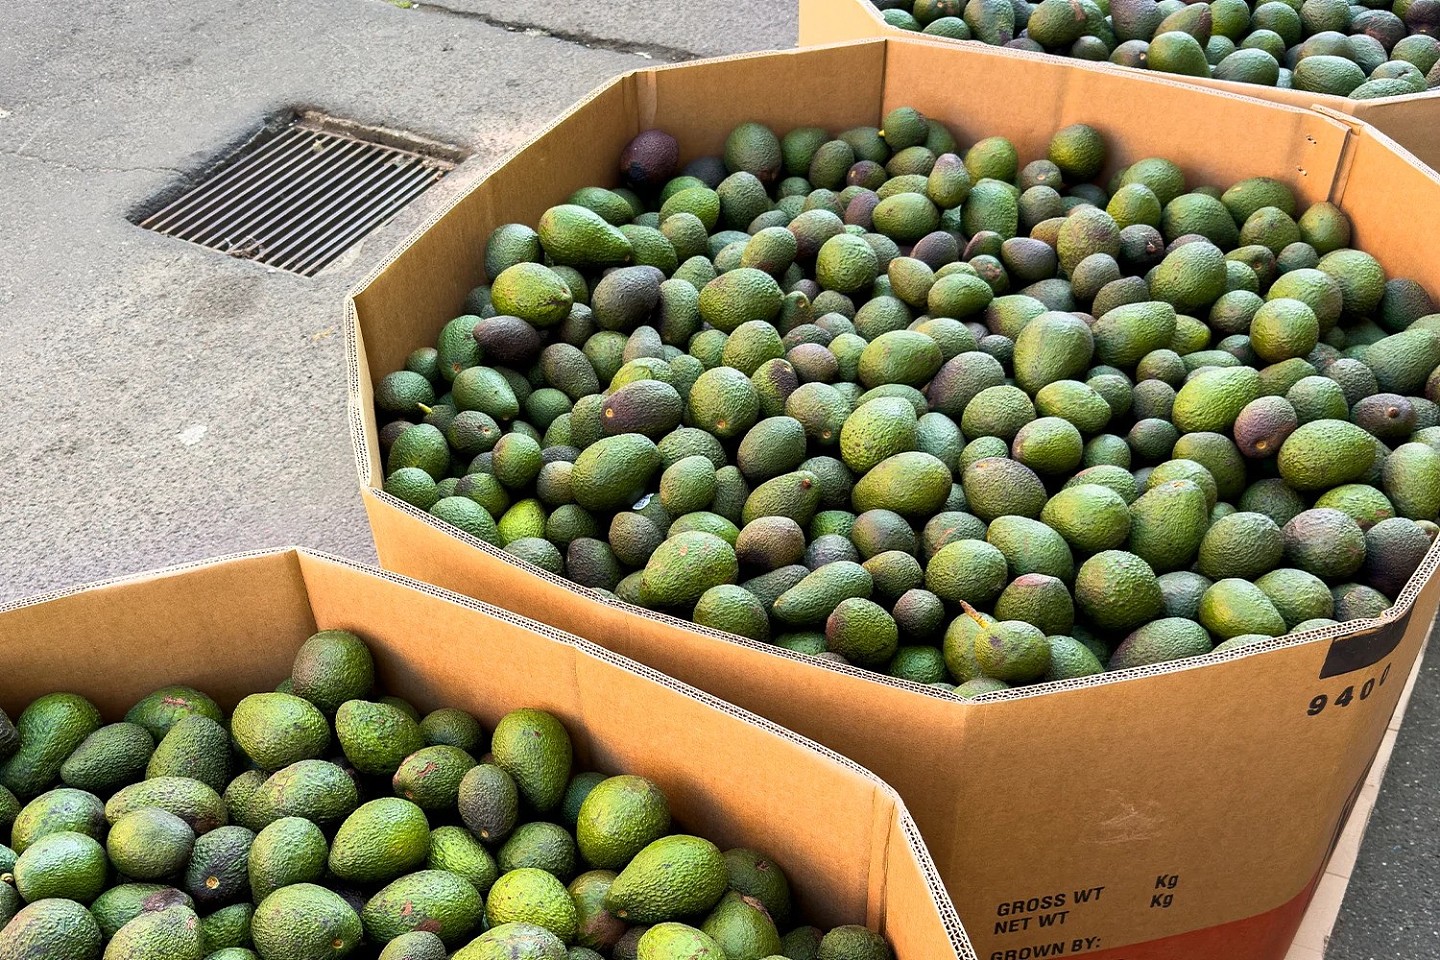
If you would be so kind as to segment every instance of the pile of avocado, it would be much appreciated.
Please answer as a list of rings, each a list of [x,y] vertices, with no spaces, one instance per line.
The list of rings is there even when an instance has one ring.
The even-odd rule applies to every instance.
[[[1353,247],[1348,216],[1329,202],[1302,209],[1285,183],[1258,177],[1221,188],[1194,184],[1168,159],[1144,158],[1095,183],[1107,163],[1103,136],[1082,124],[1055,133],[1046,157],[1023,164],[1009,140],[993,136],[961,149],[944,125],[898,107],[876,128],[775,132],[751,122],[731,132],[723,153],[679,167],[679,144],[660,130],[642,133],[623,153],[619,188],[585,187],[530,226],[500,225],[484,248],[485,277],[437,339],[375,385],[387,492],[472,536],[575,583],[718,630],[968,695],[1152,664],[1379,614],[1395,600],[1436,537],[1440,497],[1440,315],[1427,292]]]
[[[1197,77],[1205,77],[1361,99],[1417,94],[1440,85],[1440,3],[1435,0],[1369,0],[1353,4],[1345,0],[1203,0],[1187,4],[1180,0],[917,0],[873,0],[890,26],[937,36]]]
[[[372,653],[353,633],[331,629],[307,640],[278,691],[245,697],[227,719],[213,699],[187,686],[165,686],[136,703],[121,722],[105,725],[92,702],[69,692],[41,696],[12,722],[0,711],[0,938],[2,960],[336,960],[348,956],[403,960],[892,960],[887,940],[859,925],[820,930],[799,924],[782,867],[755,850],[721,850],[702,837],[674,832],[667,798],[650,779],[574,770],[571,738],[558,718],[540,709],[520,709],[503,716],[488,739],[475,716],[446,707],[422,716],[402,698],[377,696]]]

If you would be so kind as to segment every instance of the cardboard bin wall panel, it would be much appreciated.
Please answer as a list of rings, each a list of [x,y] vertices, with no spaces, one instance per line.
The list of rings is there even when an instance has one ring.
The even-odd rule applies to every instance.
[[[1045,156],[1052,134],[1073,123],[1088,123],[1109,132],[1107,178],[1116,169],[1147,157],[1163,156],[1182,166],[1191,185],[1212,184],[1222,187],[1254,170],[1287,182],[1304,204],[1326,200],[1346,137],[1335,121],[1304,110],[1277,110],[1256,100],[1200,90],[1161,76],[1132,77],[1112,70],[1078,70],[1053,58],[1034,60],[1010,56],[993,48],[972,44],[962,46],[960,55],[937,59],[936,50],[955,51],[954,43],[927,40],[892,44],[886,63],[884,110],[907,105],[948,124],[963,147],[989,136],[1002,135],[1014,141],[1022,163]],[[1234,137],[1235,130],[1265,130],[1265,136]],[[986,96],[957,96],[957,91],[983,91]]]
[[[466,536],[380,492],[372,412],[352,409],[363,494],[381,562],[388,568],[546,620],[789,726],[870,767],[906,797],[982,956],[1088,954],[1107,960],[1209,960],[1219,954],[1278,960],[1291,941],[1419,654],[1440,600],[1433,585],[1374,624],[1352,624],[1309,638],[1046,689],[1030,688],[962,704],[934,690],[806,658],[598,597]],[[614,184],[613,163],[600,164],[582,130],[665,128],[680,135],[687,156],[719,149],[733,124],[756,115],[782,133],[796,126],[878,124],[885,110],[908,102],[953,126],[965,141],[996,134],[1014,138],[1026,160],[1041,154],[1055,128],[1083,120],[1107,133],[1114,165],[1157,154],[1178,160],[1194,182],[1224,186],[1250,176],[1272,176],[1290,184],[1306,204],[1331,197],[1353,216],[1358,241],[1397,275],[1409,275],[1440,295],[1440,262],[1413,241],[1413,222],[1431,220],[1440,204],[1440,184],[1412,158],[1352,118],[1262,102],[1130,71],[1082,69],[1070,62],[927,40],[888,40],[661,68],[625,76],[586,102],[501,169],[564,169],[569,158]],[[433,317],[386,308],[362,289],[351,313],[352,404],[369,404],[364,377],[394,368],[365,355],[374,331],[382,331],[396,358],[423,342],[457,309],[436,304]],[[391,305],[405,301],[404,287],[424,284],[436,250],[409,247],[372,283],[389,287]],[[488,193],[483,183],[445,216],[475,217],[480,231],[509,219],[484,220]],[[577,183],[567,182],[531,199],[536,211],[563,199]]]
[[[882,102],[887,51],[884,46],[838,47],[814,51],[814,56],[801,59],[774,58],[772,70],[755,71],[753,56],[732,57],[710,62],[704,71],[689,70],[685,64],[633,74],[637,89],[640,127],[664,129],[681,142],[681,164],[700,156],[722,154],[729,131],[743,122],[756,121],[769,125],[781,135],[797,125],[818,126],[837,132],[851,127],[878,124]],[[607,174],[613,180],[618,167]]]
[[[12,716],[37,696],[63,689],[85,693],[111,719],[117,719],[141,696],[167,683],[182,683],[207,692],[228,709],[248,694],[270,688],[288,674],[295,649],[317,629],[294,553],[241,557],[222,564],[198,564],[181,576],[138,577],[63,596],[53,602],[0,608],[0,706]]]
[[[268,690],[288,675],[295,651],[316,629],[345,628],[364,636],[375,656],[382,686],[426,711],[449,705],[470,710],[489,731],[506,712],[522,707],[541,707],[558,715],[571,735],[580,767],[650,776],[667,793],[675,820],[723,846],[758,847],[787,866],[801,909],[817,923],[865,922],[888,932],[903,960],[974,957],[910,817],[892,790],[866,771],[786,731],[615,655],[505,612],[317,554],[283,551],[207,563],[0,609],[0,653],[8,667],[0,676],[0,706],[16,716],[36,696],[62,688],[91,697],[110,720],[118,720],[132,702],[161,685],[183,681],[215,696],[228,708],[247,694]]]
[[[1388,136],[1372,127],[1360,127],[1352,137],[1355,144],[1331,199],[1342,206],[1351,218],[1354,235],[1351,242],[1380,259],[1389,276],[1408,276],[1419,280],[1433,296],[1440,296],[1440,257],[1424,226],[1440,216],[1440,172],[1416,164]]]
[[[1009,60],[1056,63],[1079,73],[1101,73],[1167,77],[1197,89],[1249,97],[1303,109],[1317,106],[1357,118],[1391,135],[1431,168],[1440,167],[1440,90],[1376,100],[1354,100],[1344,97],[1202,77],[1184,77],[1061,56],[938,38],[934,42],[972,53],[987,53]],[[871,38],[914,39],[925,35],[888,25],[871,0],[799,0],[800,19],[799,42],[801,46],[820,45]],[[1239,138],[1234,130],[1224,131],[1222,142],[1233,142]]]

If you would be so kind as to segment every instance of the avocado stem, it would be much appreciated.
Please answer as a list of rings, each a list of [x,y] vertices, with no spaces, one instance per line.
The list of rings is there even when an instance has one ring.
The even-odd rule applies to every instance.
[[[981,618],[980,614],[969,604],[962,600],[960,604],[964,613],[977,623],[981,627],[985,626],[984,622]]]

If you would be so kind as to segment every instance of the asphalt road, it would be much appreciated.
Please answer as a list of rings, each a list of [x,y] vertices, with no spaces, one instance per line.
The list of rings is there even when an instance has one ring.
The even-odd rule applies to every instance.
[[[342,294],[421,220],[585,92],[620,72],[652,63],[794,45],[796,16],[789,0],[610,0],[582,5],[565,0],[452,0],[405,9],[384,0],[201,0],[47,4],[25,0],[0,12],[0,472],[0,601],[89,581],[236,551],[297,543],[365,560],[374,559],[349,457],[340,327]],[[300,106],[407,130],[461,146],[471,158],[425,196],[314,278],[302,278],[138,230],[126,217],[183,186],[270,118]],[[1440,667],[1432,665],[1420,682],[1329,956],[1341,960],[1440,956],[1440,921],[1430,902],[1439,874]]]

